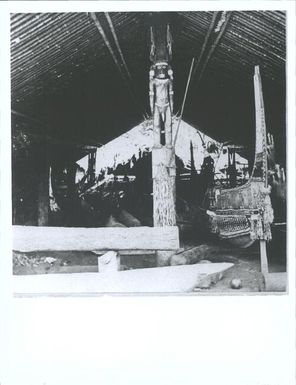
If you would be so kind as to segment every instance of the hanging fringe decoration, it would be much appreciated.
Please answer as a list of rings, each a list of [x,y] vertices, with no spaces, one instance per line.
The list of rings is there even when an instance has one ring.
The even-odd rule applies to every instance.
[[[262,216],[264,232],[263,237],[265,240],[269,241],[272,239],[271,226],[272,223],[274,219],[274,214],[273,209],[271,203],[270,192],[270,188],[263,188],[265,189],[261,192],[264,194],[263,197],[263,212]]]
[[[264,235],[263,231],[263,227],[261,215],[259,214],[252,214],[250,220],[250,237],[252,240],[263,239],[263,235]]]
[[[272,240],[271,225],[274,219],[273,210],[271,203],[270,195],[270,188],[262,186],[260,190],[261,200],[261,206],[259,210],[258,214],[252,214],[250,220],[250,227],[251,225],[250,233],[251,239],[255,240],[259,239],[268,241]]]

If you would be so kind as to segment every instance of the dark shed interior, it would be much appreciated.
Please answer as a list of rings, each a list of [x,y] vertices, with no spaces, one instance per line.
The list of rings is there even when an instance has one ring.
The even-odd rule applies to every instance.
[[[260,66],[267,132],[274,137],[274,163],[283,178],[272,186],[281,199],[274,216],[273,238],[269,253],[285,265],[286,186],[285,182],[286,146],[286,13],[282,11],[206,11],[200,12],[27,13],[11,13],[11,65],[12,175],[13,225],[76,227],[115,227],[113,213],[115,199],[110,199],[110,207],[103,188],[88,196],[89,200],[77,188],[78,160],[88,154],[88,168],[82,179],[90,190],[102,180],[108,186],[109,168],[99,175],[87,172],[96,164],[97,148],[146,121],[141,127],[147,127],[151,117],[149,102],[149,81],[151,38],[151,29],[169,28],[172,39],[172,66],[174,77],[174,114],[180,116],[192,60],[194,64],[182,119],[192,127],[214,139],[231,147],[249,161],[245,167],[249,172],[254,161],[255,135],[254,66]],[[130,222],[122,227],[155,226],[151,212],[155,207],[155,189],[152,185],[152,168],[153,158],[151,149],[137,158],[138,163],[120,165],[122,170],[114,177],[111,192],[118,197],[122,191],[116,190],[119,175],[130,189],[126,190],[130,198],[125,207],[125,220]],[[176,194],[171,200],[179,230],[189,223],[194,232],[189,244],[184,236],[184,245],[188,246],[197,234],[203,236],[203,223],[200,231],[195,231],[196,220],[204,211],[196,200],[196,192],[204,180],[194,167],[193,145],[190,141],[191,164],[187,184],[183,183],[180,172],[182,160],[176,156]],[[54,200],[61,207],[57,216],[51,204]],[[268,142],[264,149],[273,159],[273,150]],[[179,194],[181,182],[187,195]],[[206,146],[197,150],[206,155]],[[204,201],[205,191],[200,194],[200,201]],[[57,193],[51,194],[55,184]],[[209,181],[201,187],[206,190]],[[144,195],[144,185],[149,185]],[[135,178],[131,184],[129,177]]]
[[[286,52],[285,11],[234,11],[230,12],[215,12],[101,13],[96,14],[98,25],[88,13],[55,13],[11,14],[11,98],[13,125],[25,125],[27,130],[37,136],[46,135],[49,142],[62,144],[91,144],[105,143],[139,123],[148,112],[148,82],[150,38],[150,25],[165,21],[170,24],[173,40],[173,55],[172,66],[174,70],[175,92],[175,112],[180,110],[191,61],[194,56],[196,63],[184,111],[184,120],[218,140],[229,141],[251,148],[254,129],[253,73],[255,65],[260,65],[266,113],[267,129],[275,136],[276,154],[278,163],[285,163],[285,64]],[[116,50],[118,41],[120,51]]]
[[[259,64],[262,79],[267,129],[274,136],[275,148],[275,161],[285,167],[286,81],[285,69],[286,59],[286,16],[284,11],[221,11],[217,12],[153,12],[75,13],[19,13],[11,15],[11,90],[13,165],[13,191],[14,207],[25,206],[23,195],[26,193],[31,206],[28,211],[41,219],[37,224],[42,224],[42,204],[46,204],[45,194],[48,189],[48,166],[57,163],[76,161],[89,151],[87,146],[101,146],[140,123],[149,116],[149,82],[151,26],[169,24],[172,37],[172,67],[174,71],[174,113],[180,113],[190,67],[193,57],[195,62],[182,119],[216,140],[243,146],[244,155],[252,162],[255,134],[255,115],[253,82],[254,66]],[[23,219],[14,223],[27,223]]]

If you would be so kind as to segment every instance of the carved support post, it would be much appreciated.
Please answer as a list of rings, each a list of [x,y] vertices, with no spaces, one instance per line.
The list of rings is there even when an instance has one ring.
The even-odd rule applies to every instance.
[[[152,166],[153,188],[153,218],[155,227],[166,226],[174,226],[176,222],[175,199],[176,201],[176,184],[175,180],[176,176],[175,153],[173,148],[168,148],[164,146],[160,148],[153,147],[152,152]]]
[[[173,144],[172,135],[173,95],[173,71],[169,64],[172,56],[171,45],[172,42],[169,25],[164,22],[160,22],[151,29],[151,47],[150,58],[153,64],[150,69],[149,98],[151,111],[153,118],[153,135],[154,145],[152,151],[152,167],[153,189],[153,221],[155,227],[168,226],[174,226],[176,223],[176,212],[175,208],[176,198],[176,175],[175,152]],[[162,146],[162,134],[164,132],[165,144]]]

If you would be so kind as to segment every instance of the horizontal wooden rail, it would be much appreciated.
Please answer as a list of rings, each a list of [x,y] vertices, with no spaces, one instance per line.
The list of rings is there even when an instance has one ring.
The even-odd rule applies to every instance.
[[[65,251],[76,250],[81,251],[104,250],[159,250],[175,250],[179,249],[179,234],[177,226],[159,227],[141,227],[121,228],[117,227],[95,228],[90,228],[48,227],[26,226],[13,226],[13,250],[25,252],[36,251],[44,251],[48,250],[55,251]]]
[[[118,251],[121,256],[135,256],[140,255],[140,256],[144,254],[147,255],[156,255],[156,250],[146,249],[134,249],[120,250],[114,250]],[[105,250],[92,250],[94,256],[102,255],[109,251],[110,250],[103,249]]]

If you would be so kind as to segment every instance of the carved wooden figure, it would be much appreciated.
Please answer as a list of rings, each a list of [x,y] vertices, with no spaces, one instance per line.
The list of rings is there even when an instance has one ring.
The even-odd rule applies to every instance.
[[[172,124],[173,102],[173,71],[166,62],[159,62],[152,66],[150,72],[150,86],[149,90],[150,100],[150,106],[153,118],[154,146],[158,148],[161,147],[161,131],[163,126],[165,133],[165,145],[168,147],[172,147]]]
[[[152,162],[153,192],[153,216],[154,226],[158,227],[167,226],[174,226],[176,223],[176,216],[175,205],[176,195],[175,191],[176,187],[175,180],[176,176],[175,155],[173,144],[172,133],[173,95],[173,72],[169,64],[172,56],[171,45],[172,42],[170,33],[169,26],[163,23],[161,23],[151,29],[151,47],[150,58],[153,63],[151,66],[149,74],[150,79],[149,86],[149,93],[150,105],[153,121],[153,137]],[[162,146],[161,135],[164,129],[165,142]]]

